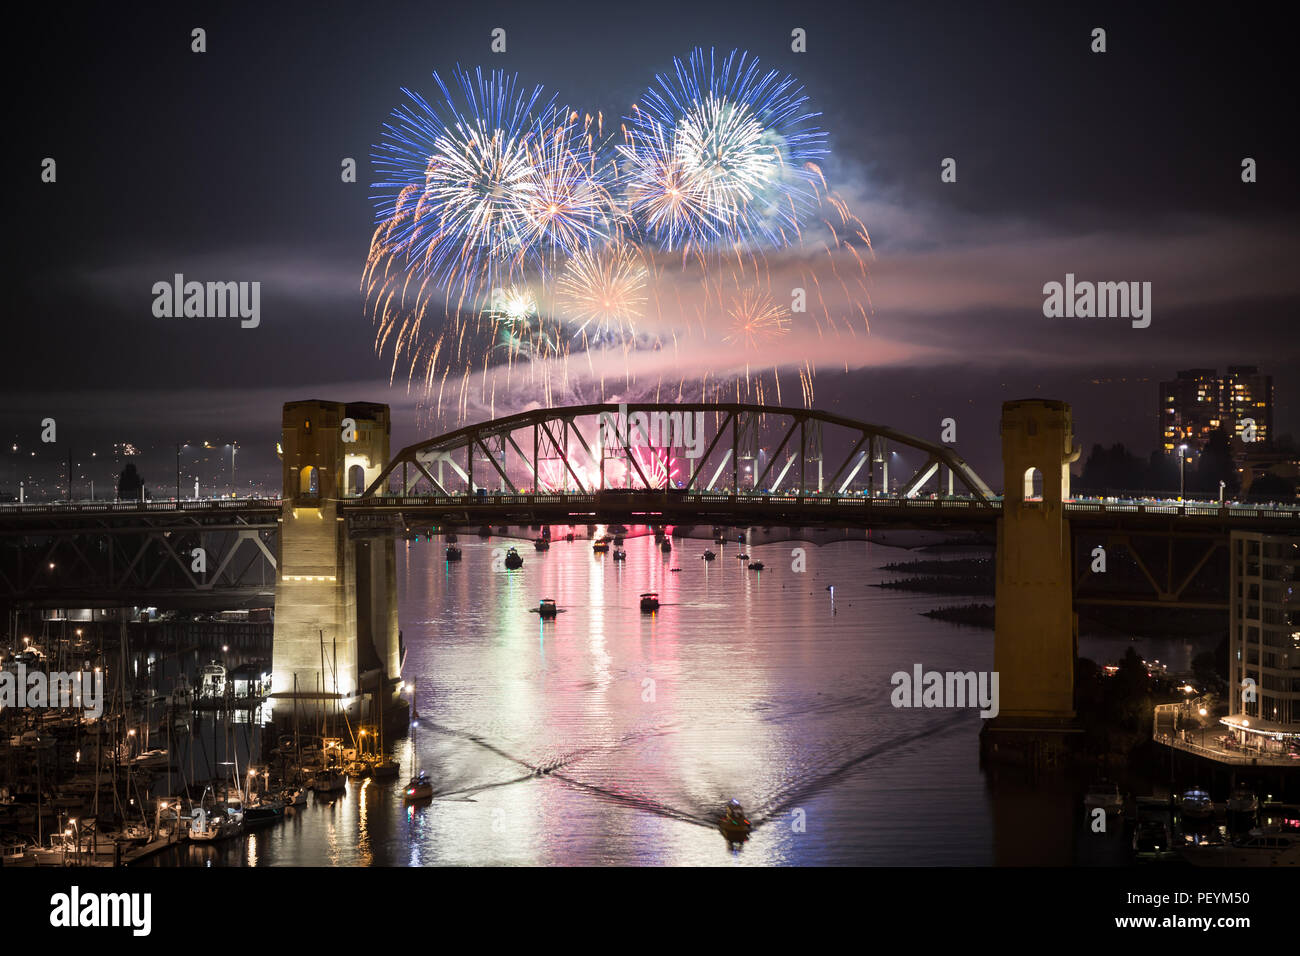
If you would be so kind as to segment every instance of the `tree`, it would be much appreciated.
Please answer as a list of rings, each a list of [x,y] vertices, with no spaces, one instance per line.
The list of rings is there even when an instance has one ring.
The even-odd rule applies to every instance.
[[[128,463],[120,474],[118,485],[118,497],[122,500],[135,500],[139,498],[144,485],[142,477],[140,476],[134,463]]]

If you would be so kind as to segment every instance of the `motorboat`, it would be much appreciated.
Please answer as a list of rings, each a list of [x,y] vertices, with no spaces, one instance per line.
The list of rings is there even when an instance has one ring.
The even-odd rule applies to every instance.
[[[280,795],[286,807],[296,808],[305,806],[307,802],[307,797],[308,789],[303,786],[285,788]]]
[[[752,825],[745,815],[743,809],[738,801],[733,798],[724,808],[718,822],[718,827],[730,844],[740,844],[747,840],[752,829]]]
[[[671,540],[665,537],[660,543],[660,550],[664,553],[669,553],[673,550],[672,547]]]
[[[555,600],[550,598],[546,599],[541,599],[536,611],[542,619],[552,619],[556,617],[558,613],[558,609]]]
[[[399,776],[400,767],[399,763],[391,757],[380,757],[373,762],[372,769],[372,775],[374,779],[383,780],[395,779]]]
[[[1098,781],[1090,785],[1084,799],[1084,807],[1089,811],[1101,808],[1108,814],[1118,815],[1123,813],[1124,805],[1123,797],[1117,785],[1106,781]]]
[[[608,552],[610,545],[608,539],[603,537],[601,537],[594,540],[592,546],[593,553],[603,553]]]
[[[613,543],[616,547],[624,544],[625,542],[623,535],[619,534],[613,538]]]
[[[505,568],[509,570],[515,570],[523,566],[523,560],[516,548],[510,547],[506,553],[504,561]]]
[[[645,592],[640,595],[640,609],[642,613],[652,613],[658,610],[660,605],[657,592]]]
[[[760,561],[754,561],[747,565],[748,570],[758,571],[762,571],[765,567],[764,563]]]
[[[544,552],[549,550],[550,544],[549,539],[544,537],[539,537],[534,542],[535,551]]]
[[[712,550],[705,550],[701,556],[701,559],[707,562],[715,561],[716,555]]]
[[[450,562],[459,561],[462,559],[462,551],[458,546],[450,545],[446,549],[445,554],[446,560]]]
[[[1300,866],[1300,833],[1278,827],[1254,828],[1245,836],[1224,844],[1203,844],[1191,845],[1181,848],[1180,854],[1187,862],[1197,866],[1219,866],[1230,867],[1253,866]]]
[[[432,783],[426,772],[420,770],[408,783],[404,796],[406,802],[413,802],[432,798],[434,794]]]
[[[573,532],[568,532],[565,536],[565,541],[570,543],[574,541],[574,536]]]
[[[749,556],[746,552],[742,552],[735,555],[736,559],[748,561],[749,560]]]
[[[626,551],[622,549],[616,548],[612,554],[612,560],[617,561],[626,561]]]

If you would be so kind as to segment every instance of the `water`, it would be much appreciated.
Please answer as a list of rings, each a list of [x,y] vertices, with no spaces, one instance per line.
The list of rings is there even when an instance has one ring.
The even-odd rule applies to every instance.
[[[650,864],[983,865],[998,863],[1114,862],[1122,856],[1119,838],[1089,841],[1081,833],[1080,780],[1049,783],[981,770],[978,757],[979,718],[974,710],[894,709],[889,675],[920,663],[928,670],[992,670],[992,633],[930,620],[918,612],[962,600],[870,587],[889,575],[877,568],[908,553],[862,541],[807,547],[807,572],[792,572],[792,543],[748,547],[767,570],[747,571],[736,546],[684,540],[663,556],[650,536],[627,538],[625,563],[594,555],[587,540],[555,541],[545,554],[517,541],[526,563],[518,572],[492,571],[493,551],[504,543],[462,536],[463,562],[447,564],[440,544],[399,542],[400,617],[421,720],[397,749],[404,781],[416,764],[431,773],[440,797],[425,806],[404,807],[399,783],[349,782],[347,793],[331,802],[314,798],[291,819],[226,845],[178,850],[178,863],[266,865]],[[734,852],[710,822],[730,797],[739,798],[757,827],[745,847]],[[530,612],[541,598],[554,598],[564,611],[552,622]],[[639,613],[639,593],[658,590],[662,607],[654,616]],[[1091,648],[1085,639],[1080,652],[1108,662],[1129,644]],[[720,554],[712,564],[698,558],[707,546]]]

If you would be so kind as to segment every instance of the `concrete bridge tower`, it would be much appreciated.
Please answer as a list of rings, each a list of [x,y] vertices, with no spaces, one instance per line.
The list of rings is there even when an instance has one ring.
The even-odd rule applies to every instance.
[[[390,537],[350,540],[339,507],[341,500],[359,495],[378,476],[388,461],[390,437],[389,408],[383,404],[304,401],[285,404],[282,417],[283,501],[275,609],[272,692],[277,719],[292,708],[296,694],[300,715],[309,715],[337,697],[353,717],[367,716],[367,694],[385,703],[394,695],[400,668],[394,542]]]
[[[1004,473],[1002,514],[997,523],[995,650],[995,670],[999,673],[1000,714],[986,723],[981,739],[985,754],[999,760],[1051,765],[1063,758],[1069,736],[1076,733],[1073,686],[1078,622],[1073,612],[1072,544],[1062,502],[1069,498],[1070,466],[1081,454],[1074,446],[1070,406],[1061,401],[1025,400],[1004,403],[1001,421]]]

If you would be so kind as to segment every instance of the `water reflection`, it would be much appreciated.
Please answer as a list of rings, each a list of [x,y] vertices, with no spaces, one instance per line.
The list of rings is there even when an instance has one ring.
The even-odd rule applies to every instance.
[[[405,805],[399,782],[352,781],[336,799],[318,799],[243,842],[203,850],[222,862],[261,865],[663,864],[676,865],[854,864],[945,865],[1070,861],[1077,857],[1075,794],[1008,778],[986,779],[978,764],[979,719],[970,711],[895,710],[889,703],[890,674],[918,662],[937,670],[986,670],[992,667],[992,633],[954,627],[919,615],[945,599],[871,587],[900,552],[857,541],[807,548],[807,572],[793,572],[789,545],[753,545],[745,550],[767,570],[749,571],[730,545],[683,541],[664,555],[649,535],[627,537],[625,563],[592,553],[589,541],[557,535],[547,552],[528,552],[519,571],[491,570],[499,540],[462,539],[463,561],[445,562],[440,542],[399,544],[400,613],[419,718],[412,737],[397,743],[402,781],[422,767],[434,778],[438,797],[424,805]],[[738,797],[757,826],[743,848],[733,851],[716,827],[717,813],[728,798]],[[550,621],[531,615],[541,598],[554,598],[563,612]],[[660,611],[642,615],[638,595],[651,589],[660,593]],[[698,560],[706,546],[719,552],[714,562]]]

